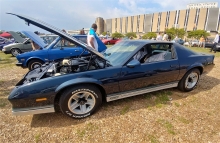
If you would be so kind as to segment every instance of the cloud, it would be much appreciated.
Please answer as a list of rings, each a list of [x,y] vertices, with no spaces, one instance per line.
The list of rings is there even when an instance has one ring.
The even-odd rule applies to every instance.
[[[32,26],[28,27],[25,25],[23,21],[13,16],[7,15],[4,13],[9,12],[27,15],[41,20],[53,25],[61,29],[72,30],[81,29],[82,27],[87,28],[91,26],[91,24],[95,22],[95,17],[102,17],[105,19],[119,17],[134,15],[166,11],[180,9],[185,9],[187,4],[190,3],[190,0],[183,0],[179,1],[173,0],[111,0],[51,0],[0,0],[0,29],[9,30],[21,31],[22,30],[38,30],[37,28]],[[206,2],[210,0],[191,0],[193,2]],[[220,3],[220,0],[217,1]]]

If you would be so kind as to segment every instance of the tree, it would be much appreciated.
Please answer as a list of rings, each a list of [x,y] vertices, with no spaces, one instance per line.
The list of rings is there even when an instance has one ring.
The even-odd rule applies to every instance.
[[[171,29],[167,29],[164,31],[168,34],[167,35],[171,36],[171,39],[174,39],[177,35],[178,37],[183,39],[184,36],[186,32],[185,31],[182,27],[181,29],[175,28],[169,28]]]
[[[188,32],[188,36],[186,37],[191,38],[193,38],[198,39],[203,36],[206,38],[211,35],[204,30],[194,30],[196,31],[192,31]]]
[[[107,32],[103,32],[102,34],[103,36],[107,35]]]
[[[124,37],[124,35],[120,33],[116,32],[112,34],[112,38],[120,38]]]
[[[137,36],[135,32],[129,32],[124,35],[129,38],[131,37],[136,38],[137,38]]]
[[[156,38],[157,37],[156,33],[152,32],[149,32],[142,36],[143,39],[152,39],[153,37]]]

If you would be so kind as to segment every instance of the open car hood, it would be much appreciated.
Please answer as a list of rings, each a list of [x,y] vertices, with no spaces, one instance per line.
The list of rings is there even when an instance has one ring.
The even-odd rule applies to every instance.
[[[29,38],[36,43],[42,48],[43,48],[47,46],[47,44],[45,44],[42,38],[41,38],[33,32],[29,31],[22,31],[22,33],[23,33]]]
[[[8,33],[10,33],[15,40],[17,42],[22,43],[26,40],[23,38],[17,33],[13,31],[9,31]]]
[[[65,39],[75,44],[92,53],[93,54],[94,54],[103,59],[106,60],[105,57],[93,48],[89,46],[83,42],[71,36],[70,34],[66,33],[59,29],[55,27],[40,20],[35,19],[27,16],[10,13],[6,13],[9,14],[14,15],[24,20],[25,20],[25,21],[27,25],[32,24],[38,27],[48,31],[52,33],[56,34]]]

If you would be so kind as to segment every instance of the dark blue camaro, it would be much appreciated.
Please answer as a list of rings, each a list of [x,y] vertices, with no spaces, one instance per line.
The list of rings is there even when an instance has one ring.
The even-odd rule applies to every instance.
[[[178,44],[170,42],[163,42],[139,40],[133,40],[123,41],[106,50],[105,52],[99,53],[84,43],[76,39],[56,28],[43,22],[25,16],[15,15],[27,22],[49,31],[58,35],[73,43],[82,47],[91,53],[86,57],[80,56],[76,58],[70,58],[44,64],[41,68],[38,68],[28,72],[17,84],[16,86],[10,94],[8,98],[12,105],[13,114],[18,115],[36,114],[54,112],[56,107],[59,107],[64,114],[73,118],[84,118],[94,113],[100,106],[105,99],[107,102],[111,101],[164,89],[177,87],[182,91],[190,91],[195,88],[201,75],[202,74],[212,69],[214,65],[214,56],[196,53]]]

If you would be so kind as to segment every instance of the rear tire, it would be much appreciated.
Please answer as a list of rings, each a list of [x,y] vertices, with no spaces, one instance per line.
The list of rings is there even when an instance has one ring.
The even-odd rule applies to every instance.
[[[18,55],[22,53],[20,49],[14,48],[12,48],[11,51],[12,56],[16,57]]]
[[[65,90],[63,94],[62,94],[59,102],[60,108],[63,114],[68,116],[72,118],[83,118],[87,117],[91,115],[99,108],[102,103],[102,96],[100,90],[95,86],[86,84],[84,85],[79,85],[72,88],[67,88],[69,89]]]
[[[110,45],[110,42],[107,42],[107,45]]]
[[[34,59],[28,62],[28,66],[29,70],[31,70],[42,66],[44,62],[40,60],[36,59]]]
[[[197,69],[192,69],[188,71],[183,77],[180,81],[178,85],[179,90],[186,92],[192,91],[197,85],[200,77],[200,71]]]

